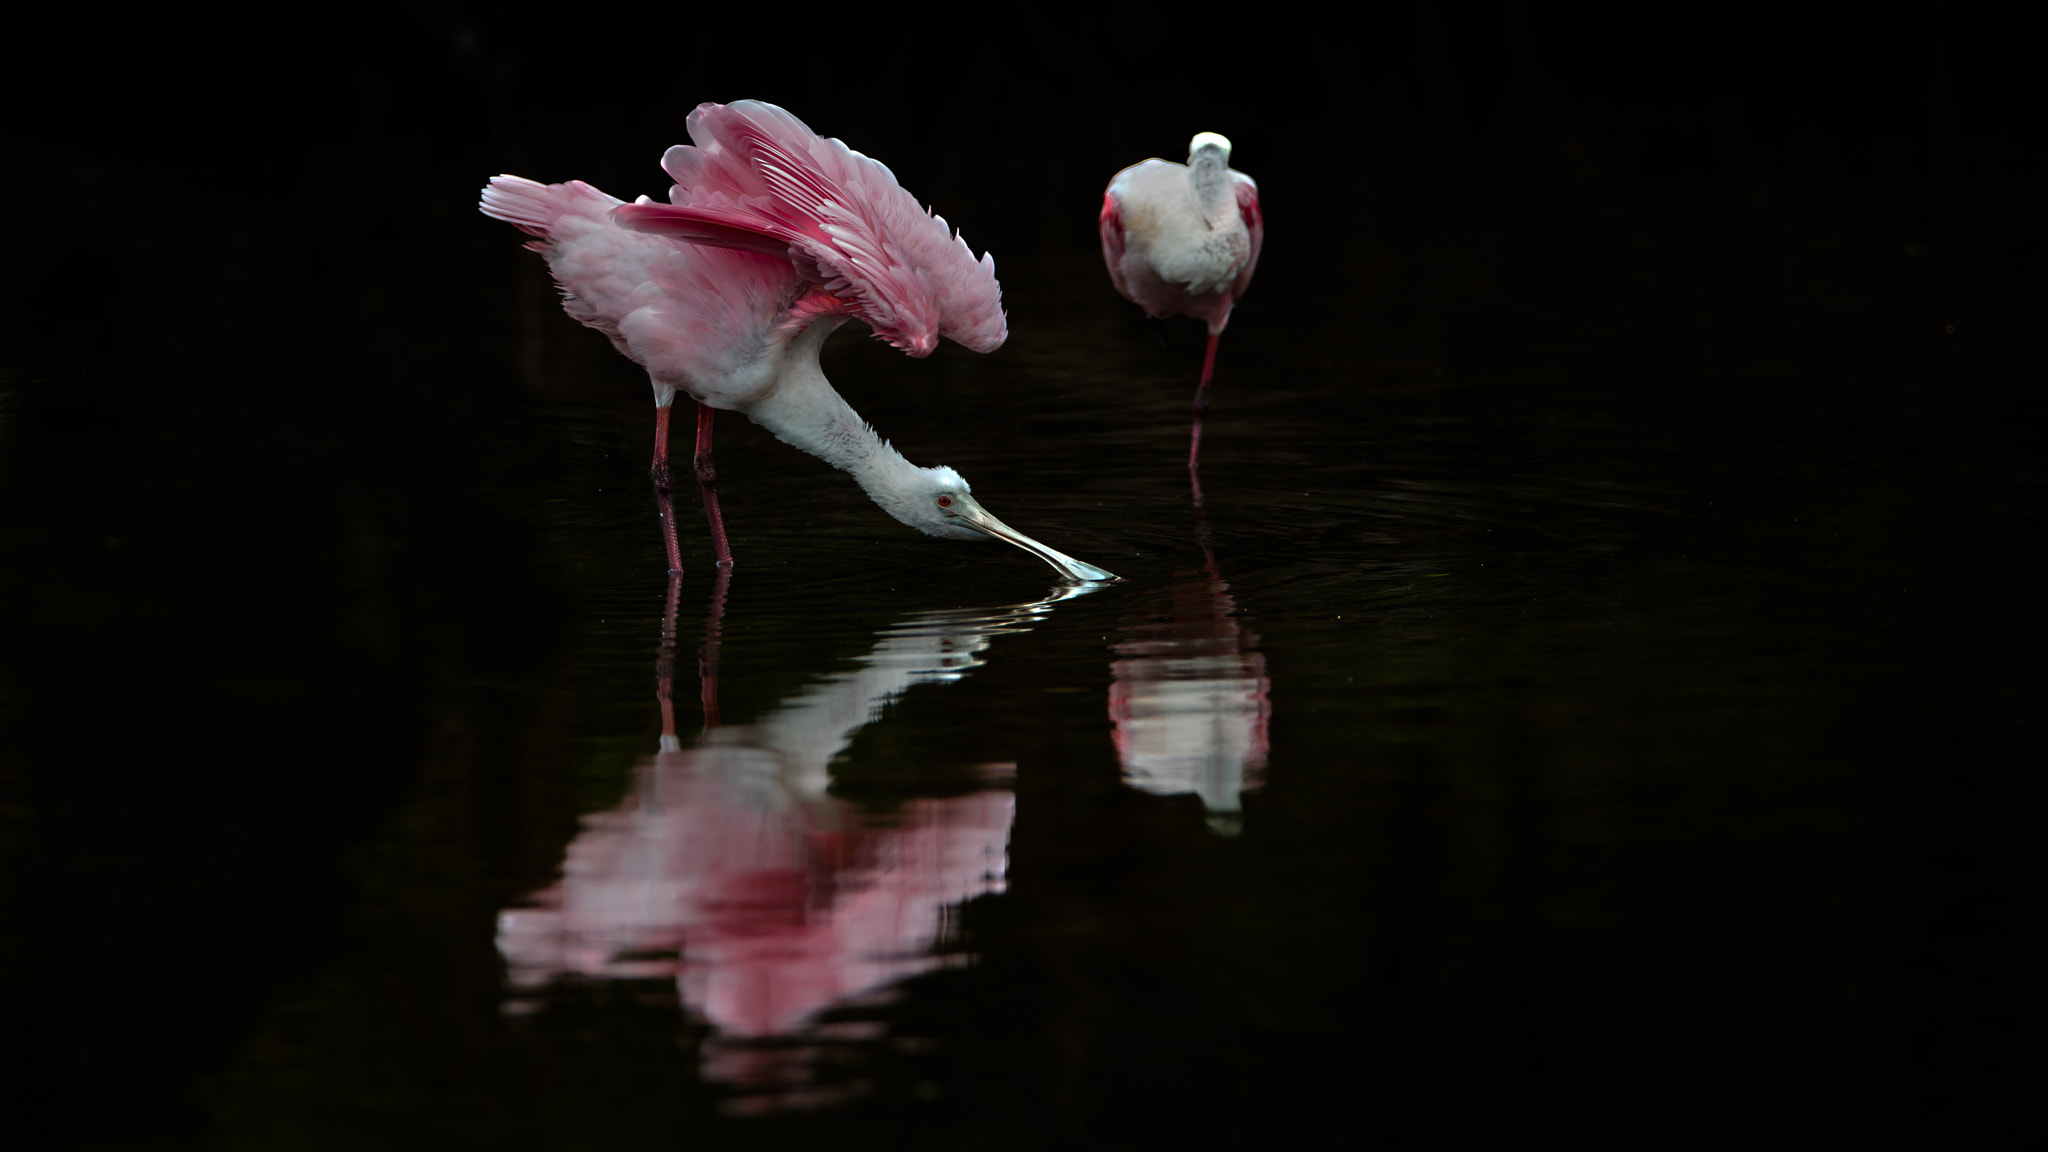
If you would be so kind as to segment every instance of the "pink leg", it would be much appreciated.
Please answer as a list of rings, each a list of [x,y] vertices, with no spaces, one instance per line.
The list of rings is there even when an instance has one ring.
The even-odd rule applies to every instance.
[[[1202,433],[1203,420],[1209,408],[1209,391],[1220,333],[1210,333],[1208,340],[1203,366],[1193,407],[1193,427],[1188,465],[1192,476],[1199,467],[1199,451]],[[1197,502],[1201,501],[1197,488]]]
[[[714,410],[700,404],[698,410],[697,435],[694,465],[715,549],[715,563],[722,569],[730,570],[734,564],[715,492],[716,473],[712,458],[712,447]]]
[[[718,694],[718,656],[723,613],[731,576],[730,569],[720,569],[715,576],[710,606],[705,623],[703,643],[699,650],[700,701],[706,731],[719,725]],[[662,751],[672,751],[679,747],[675,721],[673,698],[673,673],[677,642],[676,621],[680,596],[680,574],[670,576],[656,664],[656,688],[662,726]]]
[[[699,651],[700,697],[706,731],[720,725],[718,701],[718,658],[722,627],[722,618],[732,570],[728,567],[719,569],[715,577],[710,607],[706,618],[703,644]]]
[[[671,475],[667,453],[670,406],[663,405],[656,408],[657,416],[653,459],[651,471],[671,576],[680,575],[682,568],[677,530],[673,513]]]
[[[662,727],[662,751],[670,750],[676,738],[672,692],[673,668],[676,645],[676,621],[680,592],[680,574],[670,574],[656,665],[656,687]]]

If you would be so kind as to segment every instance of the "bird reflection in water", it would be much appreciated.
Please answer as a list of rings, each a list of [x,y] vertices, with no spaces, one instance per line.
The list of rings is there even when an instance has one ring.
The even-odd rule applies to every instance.
[[[946,963],[933,949],[946,939],[948,911],[973,896],[1002,890],[1014,796],[1000,789],[911,802],[883,826],[828,793],[830,760],[890,702],[915,684],[956,680],[969,672],[996,635],[1026,629],[1055,603],[1091,586],[1062,588],[1047,600],[994,610],[921,613],[885,631],[858,667],[812,685],[751,725],[720,725],[716,711],[717,639],[728,575],[718,575],[700,668],[707,728],[691,747],[676,737],[671,692],[678,583],[671,582],[656,681],[664,720],[659,752],[640,769],[634,792],[615,809],[585,817],[583,831],[568,848],[559,882],[501,917],[498,940],[515,993],[535,994],[558,979],[674,979],[686,1007],[717,1029],[704,1051],[704,1075],[741,1090],[728,1104],[737,1113],[834,1103],[853,1089],[816,1083],[810,1068],[821,1043],[872,1038],[880,1026],[822,1020],[828,1009],[860,1006],[885,997],[888,986]],[[536,1002],[514,1000],[514,1010],[534,1010]],[[992,780],[1013,765],[986,768]]]
[[[1241,794],[1261,785],[1268,752],[1270,682],[1257,637],[1237,608],[1215,561],[1198,478],[1193,480],[1195,511],[1205,566],[1199,571],[1180,573],[1151,612],[1127,620],[1122,629],[1127,638],[1115,645],[1109,708],[1124,779],[1140,790],[1164,796],[1194,793],[1203,803],[1212,829],[1234,835],[1241,822]]]

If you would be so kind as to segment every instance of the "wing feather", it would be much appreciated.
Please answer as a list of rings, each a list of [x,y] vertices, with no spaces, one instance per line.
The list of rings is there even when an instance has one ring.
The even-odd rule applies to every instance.
[[[1117,290],[1128,299],[1134,299],[1123,269],[1126,241],[1121,204],[1114,186],[1106,190],[1099,216],[1099,230],[1104,258],[1113,283]]]
[[[727,106],[706,103],[693,111],[688,124],[693,144],[671,147],[663,162],[673,181],[670,206],[634,205],[618,213],[624,227],[667,233],[694,242],[754,252],[772,251],[765,241],[778,241],[800,274],[826,286],[884,338],[914,354],[927,354],[940,334],[980,351],[993,350],[1007,335],[992,260],[976,260],[956,232],[949,235],[944,220],[920,208],[885,165],[815,133],[787,111],[761,102],[743,101]]]
[[[1251,280],[1261,252],[1263,240],[1263,218],[1258,198],[1256,182],[1241,173],[1232,172],[1236,179],[1236,199],[1241,216],[1248,230],[1250,240],[1249,253],[1245,263],[1233,282],[1232,297],[1237,300],[1243,296]]]
[[[647,202],[619,206],[614,217],[623,226],[639,232],[668,236],[694,244],[786,257],[790,246],[788,240],[755,226],[754,218],[741,214]]]

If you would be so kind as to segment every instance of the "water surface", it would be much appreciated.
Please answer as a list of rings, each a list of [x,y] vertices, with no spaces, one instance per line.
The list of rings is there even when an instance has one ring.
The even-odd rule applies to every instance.
[[[842,477],[735,421],[721,432],[722,480],[739,568],[716,587],[698,531],[671,601],[641,461],[650,415],[638,403],[512,401],[463,424],[418,466],[402,430],[353,444],[286,493],[205,478],[252,425],[213,430],[204,397],[132,434],[151,486],[95,496],[93,473],[53,463],[41,566],[13,576],[48,609],[22,636],[17,745],[36,761],[17,892],[50,1039],[73,1066],[203,1116],[212,1147],[764,1145],[845,1138],[937,1147],[1119,1146],[1217,1132],[1289,1140],[1375,1135],[1401,1146],[1491,1145],[1526,1124],[1614,1137],[1686,1116],[1679,1143],[1726,1137],[1768,1116],[1814,1137],[2009,1113],[2020,1091],[2000,1053],[2024,1004],[2014,857],[2029,702],[2012,677],[2039,641],[2011,541],[2039,534],[2033,473],[1971,404],[1914,377],[1694,382],[1651,373],[1594,379],[1305,357],[1280,325],[1233,328],[1206,437],[1200,511],[1181,466],[1192,341],[1096,321],[1019,336],[1009,357],[915,365],[842,337],[827,368],[913,459],[953,464],[1009,523],[1128,578],[1072,596],[1015,549],[922,539],[887,521]],[[22,409],[60,447],[67,417],[47,399]]]

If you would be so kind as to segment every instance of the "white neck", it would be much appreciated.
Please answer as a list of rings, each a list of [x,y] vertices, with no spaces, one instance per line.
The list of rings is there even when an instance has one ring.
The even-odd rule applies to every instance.
[[[958,679],[983,662],[975,655],[988,647],[993,632],[1022,615],[1000,612],[938,612],[890,626],[879,635],[876,647],[860,661],[861,667],[807,688],[758,722],[751,739],[781,755],[783,781],[805,797],[824,797],[830,784],[829,763],[849,743],[857,731],[876,720],[887,705],[917,683]],[[747,738],[729,730],[724,739],[746,744]]]
[[[1189,161],[1189,186],[1198,210],[1206,222],[1213,228],[1229,219],[1225,209],[1234,205],[1235,196],[1230,181],[1227,155],[1221,147],[1209,145],[1195,150]]]
[[[893,506],[889,494],[905,490],[919,470],[877,434],[829,384],[818,361],[822,344],[841,321],[835,317],[811,323],[793,339],[783,355],[781,372],[773,392],[745,410],[748,417],[780,439],[850,474],[880,507],[910,524]]]

